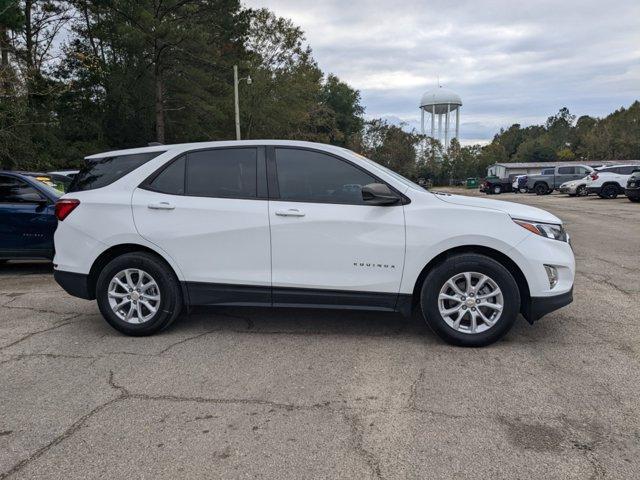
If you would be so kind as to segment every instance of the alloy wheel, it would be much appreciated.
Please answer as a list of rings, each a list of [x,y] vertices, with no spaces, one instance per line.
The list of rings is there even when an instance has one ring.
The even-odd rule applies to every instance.
[[[501,290],[495,281],[485,274],[474,272],[464,272],[455,275],[445,282],[439,293],[438,300],[438,306],[440,314],[449,327],[461,333],[474,334],[482,333],[496,325],[502,314],[504,303],[504,298]]]
[[[155,280],[146,272],[140,269],[133,268],[120,271],[110,281],[108,289],[108,299],[110,307],[117,317],[128,323],[139,324],[147,322],[153,318],[158,311],[161,299],[159,287]]]

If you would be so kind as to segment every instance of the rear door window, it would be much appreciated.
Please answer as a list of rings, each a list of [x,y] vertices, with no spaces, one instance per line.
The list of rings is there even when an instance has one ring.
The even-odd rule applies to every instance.
[[[575,170],[575,167],[559,167],[558,170],[558,174],[574,174]]]
[[[164,152],[160,151],[158,152],[148,152],[135,154],[115,156],[88,160],[86,164],[75,177],[69,189],[70,192],[90,190],[104,187],[116,181]]]
[[[188,153],[186,163],[186,194],[192,196],[226,198],[251,199],[257,198],[257,148],[231,148],[229,149],[217,149],[197,151]]]

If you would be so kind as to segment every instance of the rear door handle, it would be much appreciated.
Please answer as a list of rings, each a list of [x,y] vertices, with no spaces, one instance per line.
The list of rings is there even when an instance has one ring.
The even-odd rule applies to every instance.
[[[305,217],[305,213],[297,209],[289,209],[285,210],[278,210],[274,213],[279,216],[301,217]]]
[[[156,203],[148,204],[148,208],[150,209],[159,210],[172,210],[176,207],[172,205],[167,202],[159,202],[161,203]]]

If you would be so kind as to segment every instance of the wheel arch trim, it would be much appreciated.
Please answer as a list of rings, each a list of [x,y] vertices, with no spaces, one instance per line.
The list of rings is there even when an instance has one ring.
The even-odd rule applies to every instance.
[[[426,277],[431,270],[452,256],[457,254],[472,253],[484,255],[495,260],[505,267],[514,277],[520,293],[520,306],[519,311],[523,314],[529,304],[531,297],[529,285],[525,275],[514,259],[505,253],[494,248],[481,245],[461,245],[444,250],[432,258],[422,269],[415,281],[412,294],[412,302],[414,307],[419,301],[420,295],[420,291]]]
[[[87,277],[87,283],[88,293],[95,299],[95,291],[97,280],[101,270],[113,259],[123,254],[137,252],[144,252],[149,253],[157,257],[162,261],[166,263],[176,276],[181,286],[184,301],[188,303],[188,293],[184,287],[184,278],[179,268],[172,259],[159,250],[153,245],[130,242],[126,242],[108,246],[94,259]]]

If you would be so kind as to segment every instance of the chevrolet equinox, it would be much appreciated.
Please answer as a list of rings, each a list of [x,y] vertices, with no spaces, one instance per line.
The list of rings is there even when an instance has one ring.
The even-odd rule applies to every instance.
[[[341,308],[409,313],[419,307],[428,325],[445,341],[462,346],[485,346],[506,335],[520,312],[530,323],[571,302],[575,267],[574,255],[561,220],[544,210],[519,204],[428,191],[383,166],[341,147],[306,142],[257,140],[161,145],[90,155],[70,189],[56,204],[55,279],[68,293],[84,299],[94,299],[107,322],[122,333],[137,336],[153,334],[173,323],[184,306],[205,305]]]

